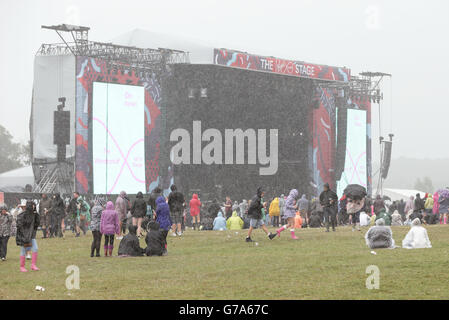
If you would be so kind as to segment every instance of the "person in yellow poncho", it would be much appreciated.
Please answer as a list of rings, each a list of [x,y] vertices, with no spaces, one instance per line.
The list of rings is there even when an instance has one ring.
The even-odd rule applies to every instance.
[[[272,201],[269,207],[269,215],[272,219],[273,226],[278,227],[279,227],[279,219],[280,213],[279,198],[277,197],[275,197]]]
[[[243,229],[244,221],[238,216],[237,211],[233,211],[232,215],[231,217],[227,219],[226,226],[227,229],[230,230],[239,230]]]

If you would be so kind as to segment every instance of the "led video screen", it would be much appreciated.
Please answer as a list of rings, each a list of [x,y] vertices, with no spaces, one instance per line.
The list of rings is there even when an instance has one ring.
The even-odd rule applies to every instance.
[[[340,179],[337,183],[337,193],[339,197],[341,197],[345,188],[349,184],[359,184],[366,188],[367,187],[366,150],[366,111],[364,110],[348,109],[347,118],[346,152],[344,170]]]
[[[93,186],[95,194],[116,194],[123,190],[131,194],[141,191],[145,192],[145,159],[144,136],[144,87],[109,83],[93,82],[92,119]]]

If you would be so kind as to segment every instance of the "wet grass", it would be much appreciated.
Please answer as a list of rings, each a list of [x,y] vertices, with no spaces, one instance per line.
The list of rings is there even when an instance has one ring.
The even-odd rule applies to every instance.
[[[7,299],[449,299],[449,281],[447,275],[449,264],[449,226],[428,226],[428,231],[433,249],[408,250],[399,248],[376,250],[377,255],[372,255],[366,246],[363,237],[367,227],[361,232],[352,232],[349,227],[338,228],[336,232],[325,233],[323,229],[306,229],[297,231],[300,240],[292,241],[286,231],[281,237],[270,241],[261,230],[256,230],[252,237],[258,244],[244,242],[246,231],[206,231],[200,232],[189,230],[180,238],[168,238],[168,255],[164,257],[112,258],[90,258],[91,233],[76,239],[69,231],[64,239],[38,239],[40,272],[19,273],[19,249],[15,244],[15,238],[10,238],[8,260],[0,263],[0,299]],[[68,290],[65,285],[67,276],[66,267],[74,264],[80,268],[80,290]],[[380,289],[368,290],[365,284],[367,276],[366,267],[374,264],[380,268]],[[409,227],[393,227],[394,240],[400,245]],[[45,292],[34,291],[36,284],[45,287]],[[117,254],[118,244],[117,240],[113,254]],[[31,264],[27,260],[27,270]],[[142,238],[141,247],[145,246]]]

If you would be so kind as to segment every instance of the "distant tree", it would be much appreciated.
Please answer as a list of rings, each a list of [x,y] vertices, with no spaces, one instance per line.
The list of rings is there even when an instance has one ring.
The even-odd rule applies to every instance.
[[[29,143],[25,145],[18,143],[13,142],[13,138],[11,134],[7,130],[7,129],[0,125],[0,173],[19,168],[30,163],[30,147]]]
[[[431,179],[427,176],[425,176],[422,181],[420,178],[417,178],[414,185],[414,189],[417,190],[425,192],[433,193],[434,191],[434,187]]]

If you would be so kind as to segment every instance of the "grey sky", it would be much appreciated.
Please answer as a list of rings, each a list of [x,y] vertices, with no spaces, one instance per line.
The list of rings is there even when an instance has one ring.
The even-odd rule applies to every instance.
[[[33,63],[34,55],[41,43],[59,42],[57,35],[49,30],[41,30],[40,26],[64,23],[78,24],[91,27],[90,40],[108,41],[116,36],[136,28],[157,32],[182,35],[201,40],[216,46],[242,50],[253,53],[351,68],[353,74],[363,71],[379,71],[393,74],[392,84],[387,78],[382,85],[385,99],[382,103],[382,134],[394,132],[393,159],[402,156],[422,158],[436,158],[449,157],[449,144],[446,139],[449,116],[449,104],[446,98],[449,81],[449,47],[447,33],[449,29],[449,1],[441,0],[413,1],[362,1],[358,0],[262,1],[209,0],[191,1],[135,1],[131,0],[109,1],[1,0],[0,5],[0,33],[3,44],[0,53],[2,76],[0,80],[0,124],[4,125],[18,141],[24,142],[29,139],[28,126],[33,76]],[[373,140],[374,162],[377,158],[378,116],[376,104],[373,109]]]

